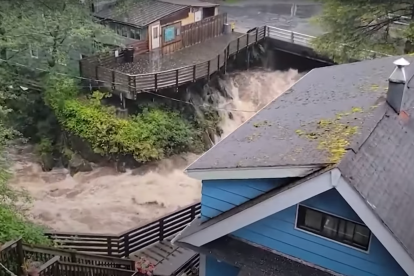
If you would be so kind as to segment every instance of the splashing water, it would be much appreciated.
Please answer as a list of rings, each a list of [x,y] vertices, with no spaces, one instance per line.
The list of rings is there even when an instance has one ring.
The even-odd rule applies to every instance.
[[[41,166],[35,163],[32,151],[28,147],[18,148],[11,150],[10,156],[14,163],[12,170],[14,174],[12,184],[16,186],[26,188],[32,196],[34,200],[31,210],[31,219],[36,222],[58,231],[92,233],[118,233],[152,220],[200,200],[201,185],[199,181],[187,177],[183,172],[186,166],[195,160],[199,156],[192,154],[185,154],[176,156],[123,173],[117,173],[114,168],[98,167],[88,173],[78,173],[72,178],[66,169],[55,169],[50,172],[42,172]],[[294,69],[284,72],[249,71],[235,74],[222,83],[226,88],[232,99],[230,100],[219,97],[220,114],[223,119],[221,125],[223,132],[221,139],[233,131],[255,113],[231,111],[231,117],[225,109],[233,110],[257,111],[282,93],[298,80],[299,74]]]

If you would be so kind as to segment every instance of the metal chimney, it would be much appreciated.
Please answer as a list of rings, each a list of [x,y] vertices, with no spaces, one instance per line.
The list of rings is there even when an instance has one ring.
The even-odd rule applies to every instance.
[[[389,78],[389,85],[387,95],[387,101],[389,105],[393,108],[395,112],[399,114],[401,111],[403,103],[403,100],[406,82],[407,81],[404,67],[408,66],[410,64],[405,58],[401,58],[393,62],[397,66],[392,73]]]

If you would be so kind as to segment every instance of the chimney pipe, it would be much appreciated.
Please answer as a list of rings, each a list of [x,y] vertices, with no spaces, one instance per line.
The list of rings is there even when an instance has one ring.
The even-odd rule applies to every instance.
[[[392,73],[389,78],[389,85],[387,93],[387,101],[389,105],[393,108],[396,113],[400,114],[403,106],[403,100],[406,82],[406,76],[404,68],[410,64],[406,59],[401,58],[393,62],[397,66]]]

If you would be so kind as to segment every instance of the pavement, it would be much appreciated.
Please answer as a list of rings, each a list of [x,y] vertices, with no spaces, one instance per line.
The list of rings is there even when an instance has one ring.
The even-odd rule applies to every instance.
[[[236,32],[245,32],[254,27],[266,25],[272,26],[314,36],[322,34],[323,32],[320,27],[310,22],[310,19],[320,13],[322,9],[321,5],[313,1],[305,0],[296,1],[292,0],[238,0],[222,1],[218,0],[214,1],[220,4],[220,11],[228,13],[228,22],[235,22]]]

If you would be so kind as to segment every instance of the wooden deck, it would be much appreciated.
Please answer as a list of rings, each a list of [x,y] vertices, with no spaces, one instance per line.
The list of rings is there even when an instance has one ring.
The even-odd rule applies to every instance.
[[[164,276],[169,276],[174,274],[179,275],[184,272],[189,272],[192,268],[194,269],[193,263],[195,264],[199,259],[198,253],[196,253],[193,251],[172,245],[171,241],[173,237],[165,239],[165,240],[133,253],[128,257],[133,260],[137,260],[140,256],[150,261],[150,262],[157,265],[154,272],[155,275]],[[187,261],[193,258],[193,262],[186,267],[183,266]]]
[[[262,40],[265,36],[265,27],[261,27],[248,34],[233,33],[228,35],[223,35],[171,54],[162,56],[155,53],[141,55],[134,63],[112,64],[105,64],[105,66],[96,66],[94,74],[96,76],[94,79],[100,81],[100,86],[105,87],[111,90],[124,93],[127,98],[133,98],[138,93],[145,91],[156,91],[160,89],[171,87],[177,87],[186,83],[193,82],[199,79],[209,77],[209,76],[225,67],[229,56],[233,55],[246,48]]]

